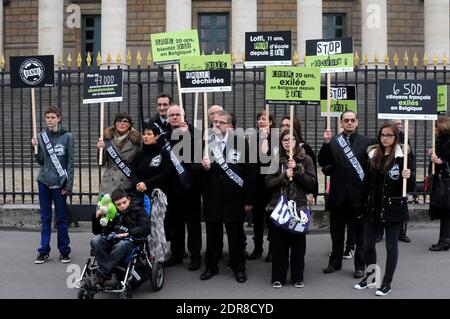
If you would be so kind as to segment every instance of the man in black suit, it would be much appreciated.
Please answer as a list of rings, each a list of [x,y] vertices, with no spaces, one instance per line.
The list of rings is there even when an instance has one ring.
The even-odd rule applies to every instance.
[[[173,103],[172,98],[170,95],[164,93],[160,93],[157,97],[157,112],[150,120],[150,125],[154,125],[158,127],[160,130],[160,134],[164,134],[169,128],[169,119],[167,115],[168,109]]]
[[[356,248],[354,261],[355,267],[354,278],[360,278],[364,276],[364,270],[365,266],[363,258],[363,212],[357,200],[367,168],[368,155],[367,150],[372,141],[367,137],[362,135],[357,132],[358,122],[357,115],[352,111],[344,111],[340,117],[340,122],[343,132],[333,137],[330,129],[324,132],[324,142],[320,150],[318,157],[318,164],[323,167],[330,165],[327,171],[331,177],[329,197],[330,219],[330,228],[332,243],[332,253],[329,260],[329,265],[324,269],[324,273],[331,273],[341,269],[344,246],[345,229],[346,221],[351,221],[354,226]]]
[[[246,214],[251,211],[254,201],[254,182],[256,178],[255,166],[249,163],[249,148],[245,137],[229,129],[232,118],[231,114],[225,111],[221,111],[215,114],[213,121],[213,134],[209,137],[208,150],[209,156],[205,156],[199,169],[200,178],[203,196],[203,212],[206,225],[207,246],[205,256],[206,269],[201,275],[201,280],[207,280],[219,272],[218,263],[221,250],[223,222],[225,224],[228,240],[230,263],[230,267],[234,271],[236,280],[241,284],[247,280],[245,269],[245,236],[243,226]]]

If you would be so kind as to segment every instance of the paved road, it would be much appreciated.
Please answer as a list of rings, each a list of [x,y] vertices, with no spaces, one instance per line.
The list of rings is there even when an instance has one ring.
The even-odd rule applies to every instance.
[[[357,282],[353,277],[353,260],[344,261],[343,270],[333,274],[323,274],[321,269],[326,266],[331,245],[329,236],[326,232],[308,235],[305,276],[305,288],[297,289],[290,285],[276,290],[271,287],[270,280],[271,266],[262,259],[247,263],[248,282],[240,284],[235,281],[231,271],[224,263],[220,265],[220,273],[207,282],[199,280],[200,270],[193,272],[187,270],[187,263],[167,269],[165,285],[161,291],[153,293],[146,284],[134,292],[133,298],[216,299],[226,299],[257,298],[261,299],[322,298],[344,299],[379,298],[374,296],[374,290],[355,291],[351,287]],[[71,299],[76,297],[76,291],[67,287],[67,280],[74,272],[67,272],[68,266],[57,261],[56,236],[52,236],[52,245],[51,260],[42,265],[34,265],[35,252],[39,239],[40,233],[0,230],[0,298],[40,298],[49,299],[56,298]],[[413,243],[400,243],[400,255],[397,269],[392,286],[394,292],[383,298],[450,298],[450,252],[430,252],[427,247],[437,239],[438,225],[433,224],[411,226],[409,233]],[[71,231],[73,263],[82,266],[89,252],[90,233],[86,231]],[[379,263],[384,270],[385,256],[384,241],[378,245]],[[110,295],[101,295],[97,298],[116,298]],[[250,235],[248,251],[253,248]]]

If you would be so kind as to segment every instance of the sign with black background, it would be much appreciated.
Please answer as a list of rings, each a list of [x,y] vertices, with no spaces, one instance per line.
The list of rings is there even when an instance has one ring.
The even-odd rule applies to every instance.
[[[278,31],[274,32],[245,32],[245,66],[254,66],[277,65],[291,65],[291,31]]]
[[[40,56],[22,56],[10,57],[11,75],[11,87],[14,88],[54,87],[54,55],[42,55]]]
[[[123,77],[123,69],[115,69],[113,70],[102,70],[86,71],[84,77],[83,104],[106,102],[118,102],[122,101]]]
[[[378,118],[383,119],[403,119],[426,120],[437,120],[437,80],[379,80],[378,99]]]

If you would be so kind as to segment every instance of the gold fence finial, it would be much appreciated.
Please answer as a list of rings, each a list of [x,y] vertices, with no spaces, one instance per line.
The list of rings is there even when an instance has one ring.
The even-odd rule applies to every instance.
[[[398,51],[394,51],[394,58],[393,56],[394,66],[396,67],[398,66],[399,58],[397,52]]]
[[[203,49],[201,55],[205,55],[205,51]]]
[[[298,50],[295,50],[293,56],[293,61],[295,67],[298,63],[299,59],[299,57],[297,51]]]
[[[375,52],[374,59],[374,63],[377,64],[378,64],[379,60],[378,59],[378,55],[376,51]]]
[[[364,64],[367,66],[369,62],[368,53],[366,52],[364,56]]]
[[[387,53],[388,52],[385,52],[384,59],[384,65],[387,66],[388,66],[390,61],[389,62],[389,57]]]
[[[359,55],[357,50],[354,55],[354,64],[358,66],[360,61]]]
[[[116,62],[119,66],[121,63],[122,57],[121,59],[120,51],[119,51],[116,58]]]
[[[222,55],[225,55],[226,54],[225,50],[223,50]]]
[[[141,65],[142,58],[141,55],[140,50],[138,50],[136,58],[137,66],[140,67]]]
[[[0,55],[0,69],[4,69],[5,65],[5,59],[3,55],[4,54]]]
[[[81,52],[79,52],[77,58],[77,68],[81,68],[82,61]]]
[[[405,67],[409,66],[408,65],[409,59],[406,49],[404,54],[403,61]]]
[[[108,52],[106,60],[108,66],[110,66],[111,62],[112,62],[112,58],[110,52]]]
[[[245,52],[242,52],[242,63],[246,62],[245,61]]]
[[[64,66],[63,63],[63,59],[61,55],[62,54],[59,54],[57,60],[57,66],[60,68]]]
[[[150,51],[149,51],[146,59],[147,63],[147,66],[151,67],[150,66],[152,65],[153,61],[152,56]]]
[[[413,66],[416,67],[418,66],[418,60],[419,62],[417,51],[414,53],[413,60]]]
[[[97,55],[96,61],[97,63],[97,65],[99,68],[102,63],[102,59],[100,50]]]
[[[67,67],[70,68],[71,68],[72,60],[71,54],[69,51],[69,53],[66,60],[67,64]]]
[[[127,65],[129,65],[130,67],[132,60],[132,58],[130,49],[128,49],[126,57],[126,61]]]
[[[215,51],[213,49],[212,54],[213,55],[215,55]]]
[[[428,57],[425,51],[423,57],[422,61],[423,65],[423,66],[427,66],[428,64]]]
[[[436,55],[437,54],[434,54],[433,59],[433,65],[436,66],[438,61],[438,59]]]
[[[235,52],[234,50],[231,57],[231,61],[233,65],[236,64],[237,60],[237,57]]]
[[[92,62],[92,60],[91,53],[88,51],[86,59],[87,66],[90,67]]]
[[[444,52],[443,59],[443,65],[446,66],[447,64],[447,56],[446,52]]]

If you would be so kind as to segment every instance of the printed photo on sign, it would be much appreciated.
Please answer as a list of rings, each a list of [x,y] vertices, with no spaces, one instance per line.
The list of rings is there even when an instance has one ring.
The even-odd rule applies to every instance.
[[[44,56],[32,56],[14,57],[10,57],[11,73],[11,87],[14,88],[41,87],[50,87],[54,86],[54,59],[53,55],[48,55]]]
[[[276,31],[274,32],[245,32],[245,66],[249,67],[254,66],[283,65],[292,65],[291,56],[291,31]]]

